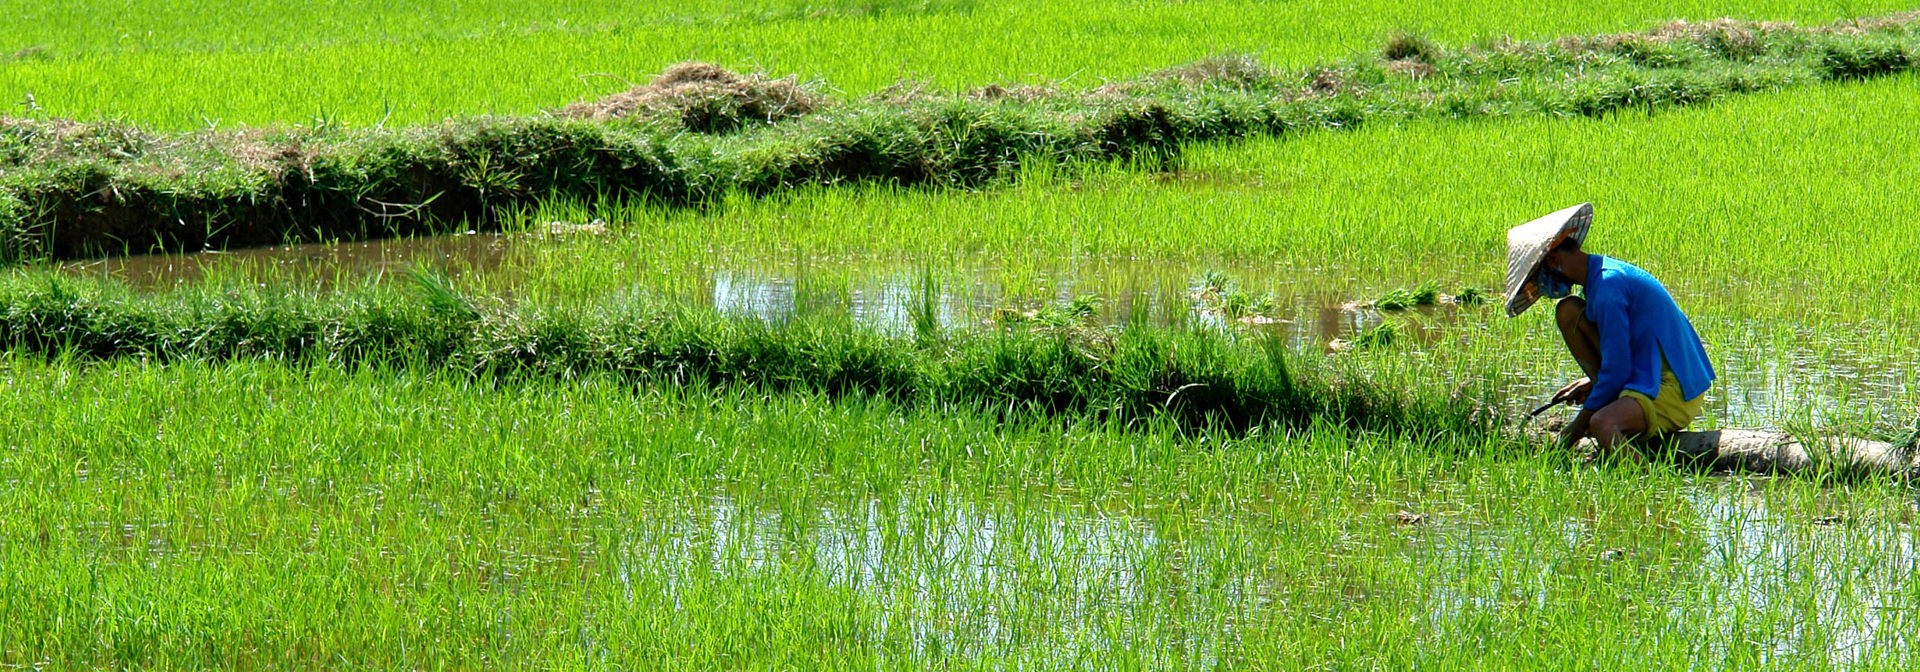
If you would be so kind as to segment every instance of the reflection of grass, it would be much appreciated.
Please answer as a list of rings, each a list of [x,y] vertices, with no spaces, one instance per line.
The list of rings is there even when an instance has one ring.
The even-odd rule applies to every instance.
[[[0,484],[0,541],[8,550],[0,631],[14,656],[77,669],[187,660],[245,667],[572,666],[587,632],[597,662],[632,669],[730,667],[873,668],[903,663],[1055,666],[1066,656],[1202,661],[1214,655],[1266,670],[1299,662],[1401,660],[1464,668],[1489,657],[1546,657],[1574,666],[1784,656],[1777,623],[1811,638],[1839,637],[1860,613],[1885,619],[1873,655],[1898,668],[1908,655],[1902,611],[1879,607],[1904,594],[1905,498],[1884,487],[1827,488],[1793,480],[1727,481],[1664,468],[1569,466],[1567,457],[1485,437],[1412,438],[1324,424],[1239,436],[1145,421],[1006,419],[968,409],[740,388],[641,387],[607,374],[538,385],[292,362],[108,362],[79,367],[15,356],[5,367],[10,393],[0,396]],[[1498,636],[1545,624],[1555,637]],[[1727,539],[1762,540],[1725,559]],[[1738,619],[1727,615],[1726,594],[1743,599]],[[1703,629],[1725,649],[1699,650]],[[1833,618],[1805,619],[1809,603]]]
[[[895,339],[841,320],[795,317],[771,323],[751,318],[732,319],[679,305],[633,305],[582,311],[474,299],[440,274],[416,269],[411,288],[367,290],[323,298],[187,291],[144,297],[90,282],[28,276],[0,284],[0,342],[24,352],[98,359],[138,357],[161,361],[270,359],[404,368],[505,380],[552,380],[611,373],[652,385],[742,385],[774,391],[813,390],[835,395],[874,396],[937,405],[1098,417],[1111,415],[1241,429],[1265,423],[1346,422],[1411,430],[1468,429],[1492,421],[1473,407],[1364,385],[1344,386],[1335,378],[1304,379],[1277,343],[1245,343],[1233,334],[1204,329],[1108,328],[1093,323],[1098,299],[1090,296],[1030,313],[1003,312],[999,331],[940,330],[931,299],[919,300],[912,339]],[[935,292],[928,279],[923,298]]]

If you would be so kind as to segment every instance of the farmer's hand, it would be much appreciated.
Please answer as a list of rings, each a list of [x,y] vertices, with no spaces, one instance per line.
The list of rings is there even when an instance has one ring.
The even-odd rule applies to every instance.
[[[1570,383],[1556,392],[1551,401],[1557,403],[1566,403],[1583,404],[1588,397],[1593,387],[1593,383],[1590,377],[1583,377]]]
[[[1557,438],[1557,446],[1563,450],[1571,450],[1587,435],[1591,419],[1594,413],[1593,409],[1583,409],[1562,429]]]

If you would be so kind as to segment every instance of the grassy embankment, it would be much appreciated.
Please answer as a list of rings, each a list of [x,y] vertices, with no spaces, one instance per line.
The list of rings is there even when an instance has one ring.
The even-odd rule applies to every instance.
[[[1537,210],[1588,199],[1601,204],[1592,244],[1650,269],[1674,289],[1714,352],[1723,377],[1708,421],[1746,425],[1838,421],[1889,431],[1912,420],[1914,402],[1909,331],[1920,311],[1920,296],[1906,290],[1899,259],[1920,252],[1910,237],[1883,235],[1916,216],[1905,172],[1870,167],[1914,165],[1920,145],[1901,121],[1920,112],[1911,74],[1889,80],[1744,98],[1703,109],[1608,118],[1461,124],[1442,121],[1194,150],[1174,181],[1121,171],[1069,176],[1031,174],[1014,186],[980,192],[815,188],[772,200],[733,199],[707,212],[641,207],[544,206],[507,225],[527,229],[501,267],[458,275],[454,289],[500,317],[505,341],[532,343],[543,334],[520,317],[601,314],[616,306],[714,302],[720,276],[739,284],[789,282],[801,318],[862,322],[854,302],[903,291],[896,329],[909,329],[925,273],[934,279],[941,318],[961,328],[992,318],[968,307],[978,284],[995,306],[1035,308],[1074,294],[1099,294],[1121,319],[1143,308],[1155,324],[1183,322],[1194,305],[1190,284],[1208,267],[1233,268],[1251,294],[1276,294],[1276,315],[1310,322],[1330,307],[1437,278],[1446,287],[1498,288],[1503,229]],[[409,293],[361,288],[360,276],[333,278],[342,296],[312,295],[311,277],[278,275],[220,271],[197,285],[149,298],[75,286],[110,298],[87,308],[119,317],[95,321],[60,318],[57,341],[165,356],[217,354],[250,323],[298,317],[286,334],[310,334],[326,322],[375,314],[350,306],[415,301]],[[1377,355],[1355,355],[1394,382],[1472,380],[1517,406],[1574,374],[1540,311],[1515,321],[1483,308],[1451,311],[1406,326],[1423,334]],[[608,220],[606,235],[545,236],[544,222]],[[247,347],[286,353],[290,336]],[[33,321],[16,313],[13,333],[31,333]],[[38,279],[13,283],[15,292],[41,292]],[[785,308],[773,303],[757,314],[782,319]],[[435,332],[417,342],[449,342]]]
[[[766,194],[802,185],[868,181],[968,186],[1012,175],[1023,167],[1134,159],[1164,164],[1187,143],[1340,128],[1414,118],[1588,115],[1701,103],[1734,94],[1888,75],[1913,67],[1920,42],[1911,14],[1809,28],[1730,22],[1671,25],[1641,33],[1447,49],[1415,36],[1395,36],[1379,54],[1354,56],[1338,64],[1289,72],[1273,70],[1245,57],[1215,59],[1093,89],[999,88],[956,95],[906,91],[860,100],[830,100],[782,82],[731,79],[726,73],[669,88],[666,77],[641,93],[637,109],[615,122],[527,118],[482,118],[407,130],[294,127],[260,131],[155,134],[130,126],[25,121],[0,124],[0,255],[23,258],[264,244],[315,238],[358,238],[436,230],[496,227],[503,211],[538,200],[568,197],[702,204],[735,192]]]

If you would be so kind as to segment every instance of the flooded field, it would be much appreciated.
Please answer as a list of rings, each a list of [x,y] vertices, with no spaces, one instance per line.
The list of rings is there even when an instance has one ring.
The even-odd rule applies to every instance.
[[[422,266],[460,272],[487,272],[497,269],[522,241],[493,233],[331,243],[318,243],[191,253],[117,256],[88,261],[70,261],[51,264],[53,270],[68,276],[111,280],[149,291],[186,286],[211,280],[251,283],[272,282],[327,288],[357,284],[403,274],[409,268]]]
[[[1579,585],[1585,572],[1661,585],[1638,605],[1646,638],[1705,657],[1727,657],[1758,629],[1774,638],[1754,654],[1761,665],[1795,661],[1837,664],[1908,659],[1912,612],[1915,501],[1897,497],[1834,514],[1830,502],[1785,501],[1768,482],[1733,479],[1687,487],[1676,504],[1631,531],[1602,516],[1510,511],[1496,503],[1429,498],[1418,513],[1383,502],[1354,511],[1307,512],[1284,491],[1218,516],[1193,517],[1159,506],[1092,511],[1069,503],[978,501],[951,493],[925,493],[883,504],[876,500],[798,512],[752,507],[724,494],[670,508],[685,512],[636,531],[616,560],[623,586],[648,585],[681,609],[681,593],[761,580],[804,581],[852,593],[874,647],[908,658],[942,657],[1090,660],[1124,647],[1150,667],[1214,667],[1244,655],[1250,634],[1297,616],[1301,608],[1321,609],[1329,626],[1360,610],[1409,643],[1473,638],[1484,624],[1531,611],[1551,613],[1570,597],[1598,593],[1603,585]]]
[[[601,277],[595,282],[618,289],[613,296],[648,296],[775,324],[803,318],[841,319],[887,334],[910,334],[922,314],[946,329],[990,330],[1045,310],[1081,305],[1092,324],[1203,328],[1281,336],[1297,351],[1337,355],[1373,334],[1389,331],[1400,352],[1506,366],[1509,411],[1529,410],[1575,371],[1550,325],[1508,319],[1500,307],[1499,286],[1438,285],[1434,304],[1381,309],[1362,270],[1245,261],[1083,257],[1048,265],[969,256],[929,261],[722,254],[712,261],[636,259],[629,278]],[[1889,426],[1920,413],[1920,345],[1874,324],[1850,338],[1836,339],[1832,328],[1790,320],[1725,320],[1715,294],[1684,300],[1707,308],[1694,319],[1712,351],[1718,377],[1702,427],[1759,426],[1795,428]],[[209,283],[345,291],[357,287],[406,282],[411,268],[437,268],[511,304],[523,285],[548,281],[538,273],[588,237],[608,235],[603,224],[585,234],[571,228],[512,235],[485,234],[294,246],[176,255],[147,255],[57,264],[56,271],[67,276],[111,280],[151,293]],[[1463,304],[1453,296],[1468,291],[1491,297]]]
[[[0,438],[17,447],[0,461],[0,495],[0,585],[19,608],[5,626],[14,660],[84,662],[106,645],[135,646],[118,657],[200,655],[265,664],[307,661],[301,642],[371,661],[409,662],[416,654],[378,641],[429,641],[448,632],[513,634],[495,649],[545,661],[587,656],[617,667],[689,659],[700,665],[922,666],[963,658],[1047,669],[1101,667],[1120,659],[1151,667],[1284,667],[1317,663],[1450,666],[1479,660],[1548,658],[1585,665],[1709,658],[1740,666],[1901,668],[1912,663],[1916,500],[1904,487],[1870,480],[1843,487],[1807,479],[1706,476],[1661,465],[1583,464],[1535,447],[1465,439],[1420,442],[1329,426],[1243,438],[1089,424],[1005,423],[973,415],[789,395],[639,393],[612,381],[481,390],[459,381],[242,363],[227,366],[107,364],[75,374],[19,360],[0,370],[18,392],[0,400]],[[172,624],[211,622],[261,610],[282,614],[273,626],[182,633]],[[107,644],[46,636],[78,618]],[[159,393],[172,399],[158,418],[136,401]]]
[[[49,38],[33,19],[0,26],[0,80],[25,93],[1,135],[0,234],[24,256],[149,248],[139,240],[288,240],[335,229],[264,227],[318,214],[373,220],[336,235],[372,235],[436,202],[458,216],[417,230],[503,229],[498,233],[69,261],[0,272],[0,629],[0,667],[42,669],[1828,669],[1909,670],[1917,666],[1916,486],[1883,470],[1751,475],[1553,446],[1544,430],[1573,411],[1522,417],[1577,374],[1547,309],[1507,318],[1500,298],[1507,228],[1575,202],[1595,205],[1590,250],[1635,262],[1665,282],[1702,336],[1718,375],[1694,428],[1761,427],[1798,437],[1861,436],[1909,450],[1920,433],[1920,294],[1911,278],[1920,138],[1915,16],[1834,22],[1831,13],[1760,2],[1734,21],[1649,5],[1477,13],[1453,6],[1293,7],[1361,32],[1306,31],[1248,3],[1017,4],[850,2],[750,8],[703,1],[690,9],[582,3],[408,7],[401,22],[351,38],[292,13],[252,12],[237,31],[134,30],[142,22],[206,23],[213,15],[125,12]],[[738,115],[750,132],[670,118],[555,122],[545,110],[623,89],[670,59],[725,59],[737,82],[829,92],[803,120]],[[1155,160],[1028,161],[1022,132],[1087,142],[1075,128],[1153,141]],[[1195,93],[1175,117],[1215,142],[1175,142],[1156,109],[1101,101],[1124,81]],[[1248,99],[1245,52],[1304,65],[1350,53],[1365,67],[1265,74],[1274,100]],[[44,218],[84,224],[113,245],[32,248]],[[1010,26],[1079,26],[1051,45],[972,46]],[[618,182],[700,186],[700,200],[620,199]],[[887,96],[922,99],[921,80],[948,88],[903,115],[861,116]],[[918,161],[978,168],[979,180],[914,183]],[[645,36],[774,35],[693,52]],[[1512,79],[1502,69],[1571,65],[1599,80]],[[547,64],[499,81],[431,71]],[[862,50],[820,35],[914,42]],[[190,75],[167,87],[116,71]],[[1087,92],[1071,110],[1042,89]]]

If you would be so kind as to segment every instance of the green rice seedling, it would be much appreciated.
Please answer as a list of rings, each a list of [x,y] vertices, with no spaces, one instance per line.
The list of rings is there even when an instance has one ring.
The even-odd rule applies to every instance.
[[[1477,287],[1469,286],[1461,289],[1458,293],[1451,297],[1451,301],[1458,305],[1468,306],[1481,305],[1485,303],[1487,298],[1484,292]]]
[[[476,307],[452,285],[451,281],[445,274],[423,266],[416,265],[407,269],[407,274],[428,310],[460,322],[471,322],[479,318],[480,314]]]
[[[938,341],[941,335],[939,313],[940,283],[930,269],[922,271],[919,289],[910,309],[912,324],[915,336],[923,345]]]
[[[1381,322],[1359,330],[1349,342],[1353,347],[1364,349],[1381,348],[1393,346],[1402,339],[1404,327],[1403,323],[1393,320],[1382,320]]]
[[[1920,450],[1920,416],[1916,416],[1904,430],[1888,437],[1889,443],[1898,449],[1904,451],[1908,454],[1914,454]]]
[[[1743,0],[1707,9],[1686,3],[1658,2],[1584,7],[1578,12],[1529,11],[1483,2],[1414,7],[1374,0],[1344,6],[1339,13],[1237,0],[1196,7],[1148,6],[1121,0],[1069,3],[1052,0],[1015,7],[966,2],[911,3],[895,12],[866,9],[893,3],[830,2],[742,4],[710,1],[642,8],[599,0],[550,5],[431,2],[401,7],[357,0],[320,9],[282,0],[258,7],[257,18],[228,16],[197,3],[140,2],[111,9],[87,6],[52,14],[32,2],[14,2],[6,8],[23,19],[0,29],[0,43],[39,54],[0,71],[0,99],[13,103],[29,92],[56,117],[127,118],[178,129],[303,122],[322,110],[345,124],[403,126],[476,115],[530,114],[621,91],[680,60],[699,59],[739,70],[770,70],[825,82],[859,97],[911,80],[932,91],[959,91],[989,83],[1048,84],[1118,80],[1223,53],[1253,53],[1279,68],[1309,67],[1398,30],[1416,28],[1437,44],[1461,44],[1640,29],[1681,16],[1707,25],[1716,15],[1809,25],[1913,9],[1894,1],[1815,8],[1776,0]],[[985,37],[1055,29],[1077,37],[1057,44],[1001,44]]]
[[[1203,274],[1199,282],[1199,288],[1193,297],[1202,312],[1217,313],[1228,320],[1240,320],[1246,318],[1273,314],[1278,306],[1272,294],[1255,295],[1243,290],[1225,273],[1215,270],[1211,270]]]
[[[574,664],[584,640],[611,666],[842,665],[1071,667],[1084,657],[1201,665],[1216,656],[1272,668],[1325,660],[1443,665],[1529,655],[1593,665],[1652,660],[1679,665],[1706,657],[1829,665],[1836,641],[1867,641],[1852,667],[1896,669],[1912,661],[1908,614],[1880,607],[1906,593],[1900,548],[1907,502],[1896,487],[1833,489],[1794,480],[1741,481],[1670,470],[1585,467],[1501,441],[1455,435],[1416,440],[1322,423],[1251,436],[1179,431],[1160,423],[1004,421],[990,412],[901,406],[883,399],[689,388],[642,390],[604,376],[510,386],[388,369],[255,361],[161,365],[125,360],[84,367],[12,357],[0,371],[16,392],[0,398],[0,481],[4,481],[0,619],[12,655],[66,666],[263,665]],[[1525,641],[1501,635],[1538,626],[1562,635]]]
[[[1254,296],[1243,292],[1231,292],[1221,298],[1219,308],[1222,314],[1230,319],[1239,319],[1254,316],[1272,314],[1275,309],[1275,303],[1271,295]]]
[[[1411,289],[1399,288],[1389,291],[1373,302],[1372,306],[1377,309],[1392,311],[1404,310],[1415,307],[1437,305],[1440,300],[1439,285],[1437,281],[1429,280]]]

